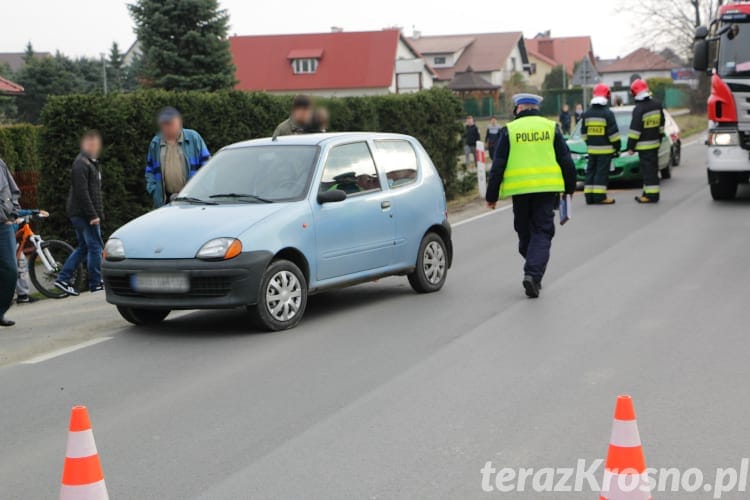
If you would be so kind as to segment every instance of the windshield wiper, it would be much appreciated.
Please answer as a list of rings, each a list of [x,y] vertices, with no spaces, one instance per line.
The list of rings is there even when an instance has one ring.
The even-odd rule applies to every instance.
[[[269,199],[258,196],[253,194],[237,193],[224,193],[222,194],[217,194],[210,196],[211,199],[220,198],[229,198],[238,199],[247,198],[263,203],[273,203],[274,201]]]
[[[176,197],[170,201],[185,202],[194,204],[213,205],[217,205],[218,203],[212,201],[204,200],[199,198],[188,196],[184,196],[180,197]]]

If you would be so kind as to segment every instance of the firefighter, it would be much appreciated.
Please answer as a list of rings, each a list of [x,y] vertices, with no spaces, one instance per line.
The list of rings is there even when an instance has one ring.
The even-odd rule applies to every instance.
[[[628,137],[628,153],[632,155],[638,152],[643,180],[643,194],[634,198],[639,203],[658,203],[660,197],[659,164],[658,166],[659,150],[664,136],[665,122],[665,116],[662,104],[653,98],[646,82],[638,78],[631,84],[631,91],[636,103]]]
[[[607,196],[610,164],[613,158],[619,155],[621,144],[620,134],[614,114],[609,108],[611,96],[610,88],[605,84],[598,84],[594,89],[590,109],[583,114],[582,135],[587,144],[587,150],[589,156],[584,191],[587,204],[613,205],[615,200]]]
[[[516,108],[514,120],[501,130],[488,183],[486,198],[489,209],[495,209],[499,198],[513,197],[514,226],[519,238],[519,251],[525,260],[523,286],[529,299],[539,297],[543,279],[550,256],[551,243],[555,233],[554,210],[559,202],[559,195],[563,192],[573,195],[576,188],[576,173],[574,164],[564,138],[556,123],[541,116],[540,109],[542,97],[531,94],[518,94],[512,97]]]

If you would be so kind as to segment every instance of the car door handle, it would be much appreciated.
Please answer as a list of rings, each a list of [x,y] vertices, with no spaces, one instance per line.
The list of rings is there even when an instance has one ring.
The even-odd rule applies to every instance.
[[[387,210],[391,208],[391,202],[389,201],[385,201],[381,202],[381,209],[383,210]]]

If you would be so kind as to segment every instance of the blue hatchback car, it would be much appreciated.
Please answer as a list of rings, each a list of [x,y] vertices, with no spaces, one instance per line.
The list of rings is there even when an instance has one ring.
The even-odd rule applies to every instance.
[[[225,147],[195,176],[169,205],[140,217],[118,229],[106,243],[103,270],[107,298],[131,324],[142,325],[160,323],[173,310],[247,307],[262,328],[274,331],[295,327],[304,315],[308,294],[365,282],[392,275],[406,275],[413,289],[421,294],[441,290],[452,262],[453,249],[442,180],[425,150],[417,140],[405,135],[370,133],[343,133],[292,136],[248,141]]]

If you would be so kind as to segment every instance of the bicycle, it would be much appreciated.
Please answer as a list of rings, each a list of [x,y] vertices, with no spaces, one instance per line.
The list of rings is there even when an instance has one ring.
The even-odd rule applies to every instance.
[[[71,245],[64,241],[58,240],[45,241],[40,235],[34,233],[31,228],[30,223],[33,217],[40,219],[45,218],[40,216],[25,216],[21,218],[16,235],[17,249],[16,256],[19,260],[22,255],[26,256],[30,280],[35,288],[46,297],[56,299],[68,296],[55,286],[54,283],[66,260],[73,253],[74,249]],[[70,282],[78,289],[83,275],[83,269],[81,265]]]

